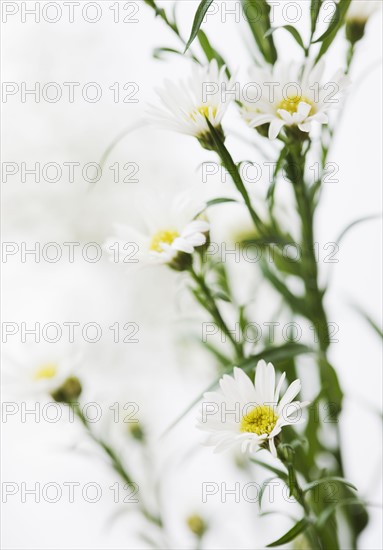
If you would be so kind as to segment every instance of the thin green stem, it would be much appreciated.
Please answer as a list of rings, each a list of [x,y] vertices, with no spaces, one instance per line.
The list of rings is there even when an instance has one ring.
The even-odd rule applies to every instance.
[[[196,272],[194,268],[190,267],[189,271],[192,278],[196,284],[198,289],[203,294],[204,301],[200,301],[201,305],[203,305],[216,323],[218,327],[230,341],[234,349],[236,355],[236,359],[241,360],[244,358],[243,348],[241,343],[237,341],[237,340],[225,322],[221,314],[210,289],[206,283],[204,277]]]
[[[331,547],[331,550],[338,550],[338,544],[336,534],[332,534],[331,537],[327,537],[326,534],[316,527],[314,520],[315,516],[315,512],[311,507],[299,482],[293,462],[293,451],[285,446],[278,447],[278,456],[288,471],[288,485],[290,494],[301,506],[307,519],[310,523],[310,524],[307,530],[307,536],[310,543],[310,547],[314,550],[327,550]]]
[[[99,446],[111,461],[112,466],[115,471],[126,484],[130,486],[136,486],[123,464],[121,460],[112,448],[107,443],[97,436],[94,433],[91,428],[78,403],[72,403],[71,406],[76,416],[83,425],[92,441]],[[146,506],[140,501],[140,510],[144,517],[151,523],[161,528],[163,527],[163,523],[159,514],[157,515],[152,514]]]
[[[223,141],[221,139],[216,129],[212,127],[210,120],[206,119],[209,127],[213,144],[212,149],[216,152],[220,159],[223,167],[225,168],[230,175],[238,191],[242,197],[253,222],[260,235],[264,237],[264,229],[262,221],[254,209],[248,192],[239,172],[238,168],[231,156]]]

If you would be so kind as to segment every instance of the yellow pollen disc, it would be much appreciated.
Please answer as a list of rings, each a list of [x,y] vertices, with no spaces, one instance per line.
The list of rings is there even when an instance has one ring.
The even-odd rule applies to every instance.
[[[208,118],[210,114],[210,106],[208,105],[203,105],[190,114],[190,118],[192,118],[196,122],[198,113],[202,115],[204,117]],[[211,109],[212,116],[215,117],[217,113],[217,107],[212,106]]]
[[[281,101],[279,105],[278,104],[278,109],[282,109],[288,111],[291,115],[297,112],[300,101],[311,105],[311,109],[309,113],[309,117],[315,113],[315,107],[312,101],[307,98],[303,96],[291,96]]]
[[[270,434],[274,428],[278,419],[278,417],[270,407],[266,405],[258,405],[242,418],[240,426],[240,431],[245,432],[254,433],[258,435]]]
[[[163,250],[162,244],[164,243],[170,245],[171,245],[176,238],[179,237],[179,233],[174,230],[162,230],[155,234],[152,238],[150,246],[150,250],[161,253]]]
[[[43,365],[37,369],[34,375],[34,380],[50,379],[56,376],[57,372],[57,368],[56,365],[52,364],[46,364],[44,365]]]

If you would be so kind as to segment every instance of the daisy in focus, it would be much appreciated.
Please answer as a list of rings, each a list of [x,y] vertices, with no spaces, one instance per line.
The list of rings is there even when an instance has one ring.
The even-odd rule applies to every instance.
[[[255,385],[248,376],[240,368],[234,368],[234,376],[224,375],[220,381],[220,391],[205,393],[198,424],[198,428],[209,433],[206,444],[215,447],[215,453],[239,446],[243,453],[247,452],[251,454],[268,445],[273,456],[277,456],[275,440],[284,426],[297,424],[301,420],[302,410],[310,402],[293,401],[301,389],[300,379],[293,381],[280,399],[281,388],[285,378],[285,372],[280,378],[276,387],[275,382],[275,370],[273,364],[260,360],[256,366]]]
[[[330,80],[323,82],[324,63],[320,62],[315,66],[308,64],[302,68],[299,64],[282,65],[278,63],[272,70],[253,67],[250,72],[252,80],[255,84],[243,99],[242,116],[250,127],[257,128],[264,125],[268,125],[268,137],[272,140],[276,139],[283,127],[298,128],[301,132],[308,133],[312,130],[313,123],[327,124],[329,120],[328,115],[329,111],[339,106],[344,89],[349,85],[349,79],[342,71],[338,71]]]
[[[105,249],[114,255],[117,245],[121,262],[126,264],[127,250],[131,250],[131,263],[146,265],[166,264],[175,270],[182,271],[191,263],[191,256],[197,248],[206,244],[210,227],[208,222],[196,216],[204,209],[204,205],[197,205],[187,195],[182,195],[175,198],[170,202],[160,198],[155,202],[149,197],[141,203],[143,229],[126,225],[115,225],[115,235],[105,243]]]
[[[192,73],[189,79],[175,83],[166,79],[164,88],[156,90],[162,102],[161,108],[152,106],[149,112],[150,116],[162,126],[171,130],[184,134],[196,137],[204,147],[209,148],[209,129],[206,118],[219,133],[223,135],[221,123],[229,105],[235,98],[234,89],[234,80],[227,77],[225,65],[219,70],[217,60],[213,60],[206,66],[202,67],[195,63],[192,68]]]

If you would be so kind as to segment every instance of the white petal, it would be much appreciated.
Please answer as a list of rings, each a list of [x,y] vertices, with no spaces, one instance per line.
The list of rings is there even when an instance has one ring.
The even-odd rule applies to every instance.
[[[299,129],[303,132],[305,132],[307,133],[311,131],[311,122],[307,122],[309,123],[303,123],[298,125]]]
[[[191,254],[192,253],[194,252],[194,247],[185,239],[178,237],[173,242],[171,246],[174,250]],[[165,243],[161,243],[162,248],[164,244]]]
[[[256,396],[260,403],[267,403],[271,404],[274,403],[275,383],[275,371],[274,367],[271,362],[267,364],[262,360],[258,362],[256,369],[256,377],[255,382]]]
[[[256,397],[255,387],[253,383],[249,377],[241,368],[235,367],[234,370],[234,376],[237,382],[240,393],[244,404],[248,404],[256,401]]]
[[[291,124],[293,123],[293,119],[292,115],[289,111],[282,109],[278,109],[278,111],[277,111],[279,115],[287,124]]]
[[[278,411],[282,411],[284,406],[292,401],[300,391],[301,389],[301,383],[299,379],[297,379],[291,383],[281,400],[278,406]]]
[[[194,220],[185,227],[181,234],[182,237],[187,237],[195,233],[204,233],[209,231],[210,229],[210,224],[207,222],[200,220]]]
[[[276,138],[279,134],[280,130],[281,130],[285,123],[283,120],[274,118],[270,124],[269,131],[269,139],[272,140],[276,139]]]
[[[313,120],[321,124],[327,124],[329,120],[327,114],[323,112],[319,112],[317,113],[311,117],[310,116],[310,120]]]
[[[269,445],[271,454],[275,457],[277,457],[277,453],[275,445],[274,438],[270,438],[269,441]]]
[[[301,101],[298,106],[297,113],[305,118],[308,116],[311,110],[312,106],[309,104],[302,101]]]
[[[286,375],[285,371],[281,376],[278,383],[277,387],[275,391],[275,395],[274,397],[275,403],[278,403],[279,399],[280,392],[281,388],[286,376]]]
[[[207,236],[202,233],[196,233],[184,239],[188,242],[188,243],[194,247],[203,246],[206,242],[206,237]]]

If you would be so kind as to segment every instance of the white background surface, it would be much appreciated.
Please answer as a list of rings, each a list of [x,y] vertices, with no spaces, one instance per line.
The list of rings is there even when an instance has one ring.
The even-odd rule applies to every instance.
[[[86,396],[107,406],[117,401],[137,401],[154,440],[214,377],[214,366],[208,356],[184,337],[198,333],[200,311],[192,307],[181,279],[165,270],[128,273],[105,259],[93,265],[80,260],[72,264],[63,261],[53,264],[28,262],[21,264],[18,256],[4,264],[3,321],[36,323],[75,321],[100,323],[106,334],[97,345],[78,344],[86,359]],[[92,105],[84,101],[49,103],[20,102],[20,96],[11,97],[3,107],[3,162],[98,162],[109,143],[123,130],[143,118],[147,103],[155,101],[154,87],[161,85],[165,76],[174,79],[189,72],[189,62],[171,56],[165,63],[151,59],[151,51],[158,46],[179,47],[174,37],[143,3],[139,1],[138,24],[114,23],[110,2],[102,2],[102,19],[93,25],[76,16],[75,23],[22,22],[17,14],[3,25],[3,82],[99,82],[105,94],[101,102]],[[15,496],[3,507],[2,544],[5,549],[41,549],[132,548],[145,547],[135,537],[137,522],[133,514],[120,516],[112,525],[107,521],[117,510],[108,487],[116,481],[107,466],[95,455],[79,453],[73,446],[83,439],[81,429],[64,421],[56,424],[21,422],[18,414],[3,425],[3,481],[35,483],[77,481],[83,484],[97,481],[103,488],[103,497],[96,505],[78,499],[70,505],[64,497],[58,504],[26,502]],[[134,217],[133,197],[138,185],[151,191],[193,187],[196,193],[214,194],[215,187],[201,184],[200,164],[207,156],[191,138],[145,128],[125,138],[113,152],[108,162],[137,162],[140,167],[140,184],[113,184],[109,171],[91,193],[84,181],[35,184],[31,178],[22,184],[16,176],[3,185],[3,240],[22,242],[103,242],[112,232],[112,224]],[[381,457],[380,420],[373,410],[381,408],[381,355],[379,339],[350,307],[350,303],[360,304],[374,319],[379,320],[381,297],[381,223],[376,220],[354,228],[341,245],[327,302],[330,320],[340,325],[339,342],[332,347],[332,357],[347,395],[341,421],[348,478],[359,487],[360,494],[370,502],[381,503]],[[381,211],[381,26],[378,14],[369,25],[366,39],[358,46],[352,76],[353,82],[364,79],[350,96],[331,160],[339,165],[339,182],[326,186],[318,218],[318,243],[332,242],[350,221]],[[213,530],[206,538],[206,548],[261,548],[290,525],[281,515],[257,520],[257,505],[201,501],[201,481],[242,481],[242,474],[230,464],[228,456],[212,455],[211,450],[199,447],[192,414],[166,439],[158,443],[159,470],[166,481],[165,512],[171,526],[170,543],[176,548],[193,548],[193,542],[183,524],[186,516],[196,510],[209,517]],[[223,26],[216,15],[203,28],[244,79],[250,60],[243,42],[251,42],[243,21],[235,23],[231,17]],[[140,343],[128,347],[114,344],[108,327],[115,322],[136,321],[140,326]],[[14,337],[4,349],[5,368],[15,368],[15,359],[26,363],[36,356],[36,346],[22,344]],[[140,88],[138,104],[114,103],[109,88],[114,82],[137,82]],[[382,548],[380,508],[371,508],[371,521],[361,540],[362,549]],[[198,2],[179,2],[180,26],[186,36]],[[275,36],[286,61],[297,58],[296,44],[283,32]],[[339,42],[331,51],[329,73],[336,71],[344,49]],[[238,158],[247,158],[239,140],[230,137],[228,143]],[[225,235],[225,217],[216,215],[217,232]],[[7,387],[3,398],[11,402],[16,396]],[[39,353],[52,354],[52,346],[40,346]],[[238,120],[231,114],[227,125],[232,129]],[[242,277],[240,267],[234,266],[234,277]],[[135,450],[127,453],[136,467]],[[246,271],[246,280],[252,280],[253,272]],[[329,266],[321,265],[325,276]]]

